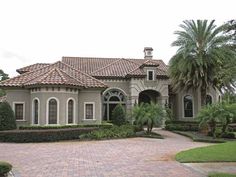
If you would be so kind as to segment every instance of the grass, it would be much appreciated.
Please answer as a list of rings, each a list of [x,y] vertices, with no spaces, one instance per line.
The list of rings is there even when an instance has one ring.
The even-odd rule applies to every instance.
[[[222,143],[227,142],[227,140],[222,138],[220,138],[214,139],[213,137],[204,135],[197,132],[185,131],[172,131],[175,133],[191,138],[193,141],[197,142],[201,142],[216,143]]]
[[[208,177],[236,177],[236,174],[220,173],[211,173],[213,174],[209,174]]]
[[[226,142],[228,143],[224,143],[210,146],[197,148],[192,149],[185,151],[179,152],[176,156],[176,160],[183,163],[202,162],[236,162],[236,142]]]

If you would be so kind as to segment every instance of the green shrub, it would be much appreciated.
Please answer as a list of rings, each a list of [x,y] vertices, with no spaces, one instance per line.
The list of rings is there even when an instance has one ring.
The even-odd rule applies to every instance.
[[[79,136],[84,133],[88,133],[99,128],[95,127],[86,127],[84,128],[65,129],[45,130],[20,130],[4,131],[0,132],[0,142],[15,142],[19,143],[34,142],[46,142],[53,141],[66,140],[79,139]]]
[[[235,134],[232,132],[226,132],[222,134],[221,137],[224,138],[235,139]]]
[[[0,176],[3,177],[1,176],[6,176],[11,170],[12,169],[12,165],[6,162],[4,162],[0,161]]]
[[[121,126],[113,126],[112,128],[108,129],[102,129],[96,130],[86,134],[81,135],[80,138],[83,139],[93,139],[97,140],[104,139],[124,138],[135,136],[135,132],[134,130],[135,128],[131,125],[123,125]]]
[[[0,130],[7,130],[16,129],[16,123],[14,113],[10,105],[6,102],[2,102],[0,105]]]
[[[122,105],[120,104],[118,104],[114,109],[112,112],[112,123],[119,126],[125,124],[126,122],[126,116],[125,111]]]
[[[45,130],[50,129],[63,129],[78,128],[90,127],[105,128],[110,128],[114,125],[111,123],[103,123],[101,124],[94,124],[82,125],[84,124],[78,125],[67,125],[51,126],[20,126],[19,129],[22,130],[43,130],[47,129]]]
[[[165,129],[167,130],[174,131],[172,130],[185,131],[198,131],[198,122],[194,121],[184,121],[174,120],[176,121],[172,120],[174,121],[166,121],[165,124],[166,124]]]

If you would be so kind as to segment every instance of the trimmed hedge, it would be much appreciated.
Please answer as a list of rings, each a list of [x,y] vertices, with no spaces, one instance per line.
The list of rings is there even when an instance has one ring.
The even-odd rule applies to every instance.
[[[83,128],[73,128],[67,129],[41,130],[21,130],[1,131],[0,134],[0,142],[14,142],[18,143],[37,142],[46,142],[64,140],[68,140],[79,139],[79,136],[84,133],[88,133],[94,130],[100,129],[97,127],[85,127]]]
[[[11,170],[12,169],[12,165],[6,162],[0,161],[0,177],[3,177],[7,175]]]
[[[41,130],[56,129],[64,129],[79,128],[93,127],[100,128],[110,128],[114,125],[111,123],[104,123],[102,124],[94,124],[82,125],[84,124],[78,125],[66,125],[50,126],[20,126],[19,129],[22,130]]]
[[[9,130],[16,129],[16,122],[13,110],[12,109],[8,102],[2,102],[0,105],[0,131],[3,130]]]
[[[172,130],[183,131],[198,131],[199,129],[199,122],[193,121],[184,121],[175,120],[171,121],[166,121],[165,124],[166,124],[165,129],[167,130],[174,131]]]
[[[125,124],[126,122],[126,116],[125,111],[122,105],[120,104],[116,105],[116,106],[112,112],[112,123],[115,125],[120,126]]]

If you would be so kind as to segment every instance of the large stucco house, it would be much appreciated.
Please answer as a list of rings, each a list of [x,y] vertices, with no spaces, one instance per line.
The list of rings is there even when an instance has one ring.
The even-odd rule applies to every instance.
[[[111,112],[119,102],[126,108],[126,111],[130,111],[134,105],[143,102],[153,102],[158,103],[164,106],[170,106],[173,111],[175,118],[181,120],[192,120],[199,110],[201,103],[200,91],[193,91],[173,93],[170,86],[170,80],[167,74],[167,70],[168,66],[161,60],[152,59],[152,48],[146,47],[144,50],[144,59],[108,58],[70,57],[63,57],[62,60],[51,64],[39,63],[21,68],[17,70],[19,75],[0,83],[0,87],[6,90],[7,94],[5,98],[10,104],[14,111],[18,125],[55,125],[78,124],[88,124],[101,123],[102,120],[112,120]],[[220,99],[218,91],[210,89],[207,96],[208,102],[216,102]]]

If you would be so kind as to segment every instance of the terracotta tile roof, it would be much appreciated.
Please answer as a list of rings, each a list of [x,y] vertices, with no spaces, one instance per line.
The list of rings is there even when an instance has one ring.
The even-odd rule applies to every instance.
[[[149,60],[144,61],[140,67],[145,67],[146,66],[147,67],[152,66],[150,67],[155,67],[159,66],[159,63],[153,60],[147,59]]]
[[[100,58],[82,57],[62,57],[62,61],[77,69],[86,73],[89,74],[97,70],[114,62],[115,61],[121,59],[119,58]]]
[[[135,59],[113,58],[100,58],[78,57],[64,57],[63,56],[62,61],[68,64],[77,69],[87,73],[97,78],[105,77],[109,78],[130,77],[143,77],[146,75],[141,68],[144,66],[148,66],[157,67],[158,72],[156,73],[161,75],[162,76],[166,76],[167,78],[167,66],[162,60],[158,60],[152,59],[153,60],[141,59]]]
[[[33,64],[22,68],[16,70],[19,74],[23,74],[23,73],[31,71],[36,70],[43,67],[50,65],[51,64],[45,63],[35,63],[37,64]]]
[[[109,64],[104,67],[100,68],[100,69],[95,71],[91,73],[92,76],[97,77],[126,77],[127,74],[134,68],[139,66],[140,65],[136,63],[126,59],[121,58],[123,59],[116,60],[112,63]]]
[[[60,61],[59,61],[55,63],[47,66],[42,67],[34,71],[27,72],[18,76],[4,81],[0,83],[0,86],[7,87],[20,86],[18,87],[37,85],[71,85],[76,86],[88,88],[86,87],[93,87],[97,88],[99,87],[103,88],[107,87],[104,83],[96,79],[89,75],[71,67],[71,66]]]

